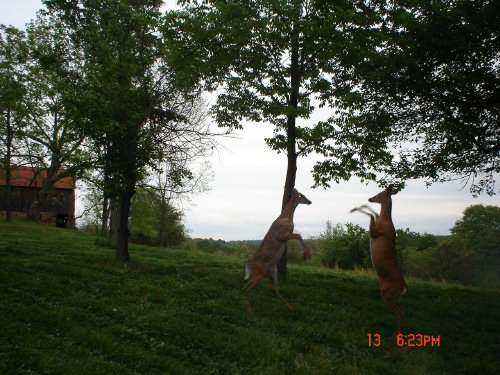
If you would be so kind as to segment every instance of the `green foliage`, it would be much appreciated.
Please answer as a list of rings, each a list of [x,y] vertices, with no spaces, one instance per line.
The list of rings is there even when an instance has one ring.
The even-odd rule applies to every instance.
[[[131,212],[129,220],[129,227],[131,234],[130,238],[131,242],[139,243],[152,244],[158,240],[158,230],[159,218],[156,212],[155,202],[152,195],[142,189],[138,189],[132,200]]]
[[[235,241],[226,241],[219,239],[217,240],[211,238],[207,239],[187,239],[181,248],[200,251],[218,255],[226,255],[233,256],[247,260],[251,258],[260,245],[261,241],[259,240]],[[287,259],[289,263],[300,264],[319,264],[317,259],[320,252],[319,249],[318,241],[313,239],[304,240],[312,252],[312,259],[305,261],[303,257],[303,250],[299,242],[295,240],[288,241],[288,245]]]
[[[471,253],[466,251],[463,245],[460,241],[452,240],[446,240],[439,243],[437,246],[419,250],[411,246],[402,249],[401,252],[403,260],[402,267],[405,274],[414,276],[422,279],[455,282],[465,285],[479,285],[473,278],[473,275],[477,266],[473,260]]]
[[[352,66],[364,80],[360,101],[360,117],[371,117],[371,121],[380,122],[387,121],[392,130],[392,142],[401,150],[392,170],[393,175],[404,179],[424,177],[430,182],[461,179],[469,185],[473,196],[483,192],[495,194],[495,179],[500,170],[500,140],[498,130],[500,126],[498,55],[500,48],[500,2],[490,0],[463,0],[459,1],[443,0],[416,0],[406,1],[380,2],[384,20],[379,36],[383,43],[375,52],[359,55],[360,61]]]
[[[191,248],[200,251],[207,252],[212,254],[236,256],[236,257],[248,259],[251,257],[261,241],[233,241],[215,240],[210,238],[208,239],[194,239],[187,241],[193,245]]]
[[[2,327],[0,338],[0,372],[6,374],[22,373],[97,374],[205,374],[209,373],[252,374],[419,374],[466,373],[496,374],[500,366],[498,355],[500,326],[497,317],[500,298],[498,291],[465,288],[409,279],[411,292],[400,302],[408,320],[404,332],[440,336],[441,346],[397,348],[393,335],[394,319],[380,299],[375,275],[291,265],[286,282],[281,283],[281,292],[297,310],[291,314],[281,306],[264,283],[254,290],[255,317],[248,317],[242,292],[244,260],[193,251],[168,250],[132,245],[134,260],[126,265],[109,260],[113,250],[95,244],[95,237],[68,230],[24,222],[0,223],[0,299],[0,320]],[[367,333],[381,334],[381,347],[368,347]]]
[[[215,240],[211,238],[209,239],[195,239],[194,241],[198,250],[210,253],[229,253],[234,251],[234,247],[222,240]]]
[[[434,269],[437,274],[434,279],[459,282],[466,285],[479,284],[473,277],[477,270],[478,265],[474,259],[473,254],[467,250],[462,241],[456,239],[452,239],[441,243],[430,253],[433,257]]]
[[[419,251],[414,247],[405,247],[398,253],[402,255],[399,260],[399,263],[405,275],[417,277],[421,279],[428,280],[434,279],[435,280],[452,280],[437,277],[437,271],[436,273],[434,264],[436,260],[434,258],[431,251]],[[401,258],[403,258],[403,262],[400,262]]]
[[[104,169],[106,180],[106,190],[110,196],[117,199],[129,195],[128,200],[132,196],[135,183],[143,172],[146,165],[153,160],[153,133],[148,130],[146,125],[150,115],[151,107],[160,106],[153,98],[159,92],[154,92],[156,64],[161,64],[160,40],[155,32],[159,23],[159,7],[162,1],[150,0],[141,2],[129,1],[82,1],[68,2],[56,0],[45,1],[51,15],[59,18],[66,28],[70,39],[83,56],[84,66],[84,74],[80,87],[80,95],[73,100],[74,110],[73,117],[83,120],[84,132],[99,152],[98,165]]]
[[[23,103],[26,107],[25,127],[20,135],[25,142],[30,153],[30,164],[49,170],[45,180],[48,188],[43,188],[38,200],[44,201],[50,186],[59,179],[66,176],[81,178],[92,164],[91,159],[95,160],[84,146],[85,136],[82,129],[83,119],[72,116],[74,110],[73,105],[74,98],[81,94],[82,84],[82,53],[71,41],[68,28],[56,17],[46,14],[39,14],[37,18],[27,25],[26,36],[29,47],[29,61],[25,72],[27,92]]]
[[[407,231],[398,231],[397,246],[403,255],[403,267],[406,273],[422,278],[458,282],[465,285],[472,285],[496,288],[500,287],[500,254],[499,249],[500,235],[500,208],[495,206],[472,205],[466,208],[463,217],[459,219],[451,230],[453,236],[444,240],[430,242],[428,247],[419,247],[420,240],[410,240],[417,234]]]
[[[467,247],[473,251],[481,254],[485,256],[500,257],[500,207],[496,206],[473,205],[466,208],[463,213],[463,217],[457,221],[451,231],[453,236],[464,241]]]
[[[4,121],[7,108],[14,111],[20,108],[21,102],[25,92],[24,81],[24,69],[26,65],[28,49],[24,32],[13,27],[9,27],[4,25],[0,25],[0,109],[4,115],[1,121]]]
[[[457,221],[451,231],[454,238],[461,243],[466,253],[470,254],[471,262],[474,265],[473,270],[474,274],[473,278],[475,282],[484,285],[491,283],[495,285],[500,285],[500,207],[494,206],[473,205],[466,208],[461,219]]]
[[[186,235],[184,226],[181,221],[183,217],[182,213],[156,194],[156,191],[145,189],[137,189],[132,201],[131,214],[129,221],[129,226],[131,233],[130,238],[131,242],[166,247],[175,247],[185,240]]]
[[[316,185],[328,186],[330,181],[346,180],[354,175],[364,180],[373,180],[384,165],[390,165],[391,157],[385,142],[390,131],[386,122],[352,122],[351,115],[359,110],[354,99],[361,94],[359,88],[361,82],[353,73],[352,63],[377,46],[375,30],[382,20],[370,3],[350,2],[324,2],[269,0],[255,2],[241,1],[192,1],[183,1],[184,8],[167,16],[166,33],[171,49],[184,52],[175,56],[175,65],[183,65],[180,81],[198,74],[204,79],[208,89],[221,88],[212,112],[218,124],[231,129],[241,127],[243,120],[269,123],[274,126],[274,136],[266,140],[269,147],[279,153],[286,152],[290,164],[294,164],[296,156],[306,156],[314,152],[325,159],[315,165],[313,172]],[[331,116],[327,120],[314,123],[307,121],[317,106],[331,106]]]
[[[436,236],[426,233],[422,234],[413,232],[408,228],[404,229],[400,229],[396,230],[397,241],[396,247],[401,250],[405,248],[412,247],[419,251],[434,247],[437,245],[438,241]]]
[[[181,90],[175,83],[173,77],[175,68],[168,63],[170,59],[161,30],[164,23],[160,10],[163,2],[159,0],[97,0],[93,1],[79,0],[69,2],[64,0],[44,0],[48,15],[58,20],[66,32],[67,38],[79,53],[82,71],[78,94],[70,102],[72,110],[71,119],[81,121],[81,128],[90,143],[97,159],[94,166],[103,174],[102,183],[105,196],[113,203],[113,238],[116,242],[116,256],[123,261],[129,261],[128,244],[128,220],[132,200],[137,184],[145,178],[148,168],[157,168],[172,155],[173,159],[205,154],[211,145],[211,137],[199,117],[195,120],[186,116],[187,112],[196,113],[199,109],[200,91],[192,88]],[[172,186],[195,177],[187,168],[177,169],[177,175],[172,175]]]
[[[499,82],[498,63],[500,10],[498,1],[486,0],[353,1],[347,2],[266,0],[255,2],[236,0],[227,2],[186,0],[182,10],[171,14],[168,19],[169,37],[178,52],[174,60],[185,67],[181,80],[186,80],[195,72],[204,78],[209,89],[223,86],[213,111],[219,125],[235,128],[241,127],[243,120],[272,123],[275,127],[274,136],[266,140],[271,149],[292,155],[291,146],[296,144],[299,157],[317,152],[323,159],[316,163],[312,172],[317,186],[348,179],[354,175],[363,180],[404,180],[423,177],[432,182],[460,178],[469,183],[472,194],[494,194],[495,174],[500,172],[499,106],[498,93]],[[316,106],[331,108],[331,118],[313,124],[295,119],[309,119]],[[382,171],[387,177],[379,178]]]
[[[360,226],[350,223],[344,225],[339,223],[334,226],[330,221],[326,221],[326,230],[320,234],[318,238],[321,250],[321,257],[323,265],[329,267],[338,267],[344,269],[353,269],[356,267],[370,267],[369,238],[366,230]]]
[[[463,219],[458,220],[452,230],[452,236],[440,237],[425,233],[423,234],[412,232],[409,228],[396,230],[396,251],[399,263],[405,274],[423,279],[456,282],[461,284],[496,288],[500,288],[500,208],[495,206],[474,205],[465,209]],[[317,251],[315,257],[321,259],[321,265],[328,267],[336,267],[344,269],[363,268],[372,268],[369,252],[369,239],[367,231],[359,226],[348,223],[344,225],[338,224],[334,225],[328,221],[325,229],[316,240]]]
[[[25,124],[24,117],[27,110],[23,104],[26,93],[26,88],[25,84],[26,76],[25,68],[27,63],[27,58],[28,50],[25,33],[15,28],[0,25],[0,111],[1,115],[0,122],[0,165],[2,172],[6,172],[20,162],[19,157],[20,152],[17,148],[20,142],[20,133]]]

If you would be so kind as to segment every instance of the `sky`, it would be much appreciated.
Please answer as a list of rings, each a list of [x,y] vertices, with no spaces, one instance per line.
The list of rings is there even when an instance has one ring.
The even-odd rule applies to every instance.
[[[286,154],[277,154],[266,146],[264,138],[271,137],[273,128],[270,124],[246,124],[244,129],[233,134],[232,138],[219,139],[220,146],[211,159],[211,164],[214,175],[209,191],[192,198],[190,204],[184,204],[186,226],[191,237],[230,240],[261,239],[280,212],[286,169]],[[408,182],[404,190],[393,197],[393,220],[396,228],[407,228],[416,232],[446,235],[457,220],[461,218],[465,208],[471,204],[500,205],[500,196],[482,195],[476,199],[471,196],[468,187],[464,188],[459,182],[435,184],[428,188],[423,180]],[[314,164],[314,158],[300,158],[298,162],[296,188],[312,201],[312,205],[299,205],[294,216],[295,230],[305,238],[317,236],[325,229],[327,220],[336,223],[352,222],[368,228],[368,217],[359,213],[348,213],[351,209],[362,204],[368,204],[367,199],[382,190],[374,182],[367,185],[355,180],[332,185],[329,189],[311,188],[314,183],[310,172]],[[0,0],[0,23],[22,28],[42,6],[41,0]],[[379,210],[378,204],[371,204],[372,208]],[[499,192],[498,180],[495,191]],[[173,0],[166,5],[173,6]]]

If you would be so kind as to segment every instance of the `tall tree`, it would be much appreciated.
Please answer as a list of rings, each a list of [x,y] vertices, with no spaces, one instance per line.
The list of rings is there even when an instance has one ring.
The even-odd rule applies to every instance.
[[[163,247],[171,247],[179,244],[186,238],[186,231],[182,222],[183,215],[181,211],[174,207],[154,190],[138,188],[132,203],[130,224],[132,241]]]
[[[154,196],[158,221],[158,230],[159,246],[164,247],[173,242],[170,236],[179,232],[176,222],[180,222],[183,215],[181,210],[173,206],[174,202],[178,203],[185,199],[208,190],[208,183],[212,176],[210,167],[207,162],[201,163],[201,167],[196,172],[191,165],[195,161],[200,162],[195,155],[190,154],[190,150],[186,150],[188,153],[171,152],[155,170],[150,175],[149,181],[144,190]]]
[[[23,103],[25,110],[25,119],[26,123],[21,134],[27,146],[30,164],[46,171],[41,188],[37,193],[37,204],[30,210],[33,220],[39,220],[39,209],[44,206],[54,183],[66,176],[79,177],[88,166],[88,157],[84,151],[82,146],[85,136],[81,129],[80,120],[70,116],[71,108],[69,104],[78,93],[81,74],[80,54],[67,35],[67,28],[56,18],[49,15],[40,15],[28,25],[26,32],[29,49],[29,57],[26,70],[27,94]]]
[[[2,118],[0,124],[1,150],[0,164],[5,175],[6,188],[5,191],[5,204],[6,220],[11,222],[11,171],[14,167],[15,147],[16,142],[19,138],[19,132],[23,125],[24,110],[23,105],[26,90],[25,85],[25,71],[27,56],[27,46],[24,33],[16,28],[0,25],[0,110],[2,113]]]
[[[363,83],[359,102],[360,115],[372,114],[372,122],[388,121],[393,131],[392,142],[399,154],[390,173],[401,179],[424,178],[431,182],[459,179],[469,185],[472,195],[483,193],[495,194],[495,180],[500,172],[500,69],[499,62],[500,40],[500,2],[493,0],[424,0],[400,1],[382,2],[380,12],[384,20],[380,33],[381,46],[352,66]]]
[[[271,123],[274,127],[274,137],[265,140],[274,151],[287,153],[285,188],[281,205],[284,209],[296,182],[297,158],[315,152],[328,158],[314,166],[318,184],[327,185],[330,180],[340,181],[356,176],[364,180],[374,179],[377,173],[392,160],[385,144],[389,129],[386,124],[349,121],[352,104],[360,92],[350,64],[367,51],[377,47],[376,30],[383,21],[367,1],[266,0],[255,2],[236,0],[223,2],[214,0],[204,1],[182,1],[184,9],[173,14],[170,23],[171,39],[182,45],[185,53],[175,56],[186,68],[186,75],[198,72],[203,75],[209,89],[222,82],[221,92],[213,109],[214,115],[219,125],[231,128],[240,128],[242,120]],[[316,106],[331,106],[332,117],[314,124],[308,121]],[[278,267],[282,275],[286,269],[286,251]]]
[[[132,197],[137,184],[146,173],[147,166],[157,161],[158,140],[167,143],[174,138],[202,139],[207,132],[194,129],[175,109],[179,99],[188,101],[199,94],[194,91],[180,92],[171,79],[171,67],[167,64],[163,40],[160,31],[162,21],[160,10],[162,0],[45,0],[49,12],[59,17],[71,29],[70,33],[74,44],[83,52],[85,83],[81,88],[81,95],[75,101],[75,116],[86,119],[83,132],[91,139],[96,150],[100,151],[98,164],[103,169],[105,193],[113,203],[113,226],[116,230],[116,258],[125,262],[129,260],[128,243],[129,234],[128,223]]]
[[[463,213],[463,217],[457,221],[451,231],[453,240],[461,246],[454,246],[458,251],[458,257],[468,257],[469,262],[466,264],[478,284],[491,288],[500,286],[500,206],[493,206],[473,205],[466,208]]]
[[[486,206],[480,205],[473,205],[466,208],[463,213],[463,217],[457,221],[451,231],[453,236],[464,241],[467,246],[474,251],[485,256],[490,256],[500,260],[500,207],[490,205]]]

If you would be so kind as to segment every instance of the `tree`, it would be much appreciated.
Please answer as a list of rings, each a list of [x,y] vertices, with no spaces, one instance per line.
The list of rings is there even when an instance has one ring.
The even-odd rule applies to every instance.
[[[208,181],[212,176],[210,172],[210,167],[207,163],[203,163],[199,171],[194,172],[189,164],[197,159],[200,155],[193,154],[191,149],[185,149],[186,153],[172,152],[167,159],[163,161],[162,168],[156,172],[156,179],[155,184],[148,184],[148,191],[155,196],[157,203],[159,233],[158,235],[160,248],[178,243],[172,237],[182,238],[175,233],[181,233],[176,228],[182,217],[182,212],[176,208],[172,206],[172,202],[176,201],[178,202],[193,195],[208,191]]]
[[[469,285],[473,284],[478,285],[482,284],[473,278],[477,272],[477,268],[481,266],[477,263],[477,259],[472,252],[467,249],[463,241],[453,239],[441,242],[436,248],[426,252],[421,253],[428,253],[423,255],[427,261],[426,267],[427,278],[436,278],[440,280],[452,282],[459,282],[463,284]]]
[[[317,185],[327,186],[332,179],[337,182],[356,176],[364,180],[371,180],[392,160],[385,144],[390,129],[381,123],[368,124],[369,116],[364,121],[352,122],[350,116],[353,100],[360,93],[350,64],[367,50],[376,49],[375,30],[382,21],[370,4],[363,1],[341,2],[302,0],[227,1],[223,2],[214,0],[204,1],[181,1],[185,8],[171,15],[169,26],[171,40],[177,43],[175,49],[187,51],[176,56],[176,63],[186,67],[179,79],[186,79],[187,75],[197,71],[204,78],[207,88],[214,88],[219,81],[223,83],[213,113],[218,124],[230,128],[240,128],[242,120],[271,123],[274,127],[274,137],[265,140],[274,151],[287,153],[287,170],[282,205],[283,210],[296,183],[297,158],[314,152],[327,158],[313,167]],[[312,124],[307,122],[317,105],[332,107],[332,115],[329,119]],[[286,269],[286,251],[279,266],[281,275]]]
[[[47,173],[37,194],[37,201],[29,212],[34,220],[39,220],[39,208],[43,207],[55,182],[66,176],[79,177],[89,165],[89,157],[82,146],[85,138],[80,126],[81,120],[71,116],[68,104],[78,93],[81,74],[80,57],[78,51],[67,36],[67,29],[58,19],[49,15],[39,15],[37,19],[29,24],[26,31],[26,36],[29,47],[29,57],[26,69],[26,93],[23,103],[25,111],[25,125],[20,135],[24,140],[28,158],[32,166],[36,166],[40,169],[45,169]]]
[[[192,144],[185,139],[181,142],[169,142],[166,148],[157,151],[162,155],[159,160],[159,164],[149,171],[147,180],[140,184],[139,192],[141,192],[139,197],[134,196],[132,204],[131,225],[132,238],[137,241],[138,235],[147,238],[143,234],[148,232],[153,244],[162,247],[176,246],[186,238],[185,228],[182,223],[183,214],[181,210],[173,206],[174,202],[178,203],[185,199],[208,190],[208,181],[212,176],[210,166],[207,162],[202,162],[199,170],[194,170],[193,166],[195,162],[199,163],[206,155],[205,143],[199,141]],[[203,126],[203,119],[199,117],[201,112],[193,113],[200,109],[198,105],[181,111],[185,117],[190,119],[193,124],[197,123]],[[144,230],[136,230],[140,225]]]
[[[452,235],[457,238],[464,240],[467,246],[472,250],[483,255],[495,257],[500,259],[500,207],[496,206],[473,205],[466,208],[463,213],[463,217],[457,221],[451,231]]]
[[[85,119],[83,126],[85,134],[92,142],[98,156],[97,165],[102,168],[104,191],[111,201],[113,230],[116,235],[116,258],[125,262],[129,261],[128,242],[129,234],[128,223],[132,199],[137,183],[145,177],[148,167],[158,161],[158,150],[172,142],[195,142],[210,138],[206,128],[198,128],[176,111],[181,105],[192,103],[200,92],[192,90],[179,90],[171,78],[172,73],[160,28],[163,22],[159,10],[162,0],[95,0],[45,0],[49,12],[60,18],[68,28],[72,41],[83,52],[84,78],[80,95],[74,102],[74,116]]]
[[[500,171],[500,81],[498,52],[500,48],[500,2],[491,0],[430,0],[402,1],[380,2],[384,5],[380,10],[384,20],[383,26],[380,30],[381,47],[369,54],[361,56],[362,60],[353,64],[356,74],[363,80],[362,94],[359,98],[360,116],[371,114],[373,122],[387,122],[393,132],[391,143],[397,148],[399,155],[389,173],[398,179],[426,178],[430,183],[458,179],[469,185],[473,196],[485,192],[490,195],[495,193],[495,179]]]
[[[182,223],[183,216],[181,212],[167,202],[163,201],[162,197],[158,196],[154,190],[142,189],[138,188],[132,202],[130,223],[131,237],[131,241],[163,247],[171,247],[179,244],[186,238],[185,229]]]
[[[106,229],[103,235],[102,231],[104,218],[102,216],[103,199],[102,186],[98,186],[95,177],[88,180],[83,186],[79,186],[81,193],[81,201],[84,207],[83,212],[80,217],[82,219],[79,225],[79,229],[91,232],[95,234],[101,234],[102,237],[106,237],[108,228],[106,220]]]
[[[27,46],[24,33],[16,28],[0,25],[0,109],[2,113],[2,120],[0,128],[1,144],[1,155],[0,162],[5,176],[6,188],[5,192],[6,212],[6,221],[11,221],[11,171],[14,167],[15,148],[23,122],[24,111],[22,103],[25,96],[25,68],[27,56]]]
[[[325,231],[321,233],[318,238],[322,252],[322,262],[325,266],[332,267],[339,267],[345,269],[352,269],[356,267],[360,267],[371,266],[369,250],[369,239],[368,232],[360,226],[350,223],[344,225],[339,223],[334,225],[329,221],[327,221]]]
[[[473,281],[476,285],[480,285],[488,287],[498,287],[500,281],[500,207],[494,206],[473,205],[468,207],[464,210],[463,217],[457,221],[451,230],[453,242],[461,244],[462,253],[467,254],[469,259],[467,266],[472,269]]]

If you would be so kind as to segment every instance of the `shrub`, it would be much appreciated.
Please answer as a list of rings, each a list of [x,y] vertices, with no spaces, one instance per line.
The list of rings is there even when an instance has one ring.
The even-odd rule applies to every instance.
[[[365,266],[370,257],[369,252],[369,240],[367,231],[359,225],[348,223],[344,225],[339,223],[334,225],[329,221],[327,221],[325,231],[321,233],[318,239],[320,246],[322,265],[329,267],[338,267],[346,269],[353,269],[357,267]]]

